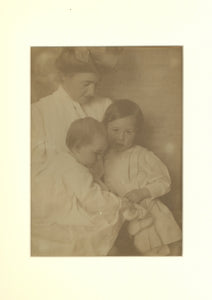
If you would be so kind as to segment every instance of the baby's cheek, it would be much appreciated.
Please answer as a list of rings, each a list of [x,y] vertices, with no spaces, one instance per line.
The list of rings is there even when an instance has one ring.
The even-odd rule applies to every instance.
[[[108,135],[108,139],[109,143],[113,143],[115,141],[115,137],[111,135]]]

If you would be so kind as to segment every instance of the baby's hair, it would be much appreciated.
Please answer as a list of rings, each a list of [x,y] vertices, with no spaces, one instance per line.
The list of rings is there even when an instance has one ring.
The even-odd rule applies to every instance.
[[[134,102],[130,100],[126,99],[121,99],[115,101],[110,105],[106,111],[104,116],[103,123],[106,125],[111,122],[115,120],[127,117],[131,115],[135,117],[136,121],[136,130],[138,134],[142,129],[144,120],[142,111],[138,105]]]
[[[85,117],[87,118],[79,119],[77,120],[72,123],[68,130],[66,138],[66,143],[67,147],[71,150],[74,147],[79,147],[90,144],[95,136],[102,136],[106,138],[106,131],[104,125],[100,122],[90,117]]]

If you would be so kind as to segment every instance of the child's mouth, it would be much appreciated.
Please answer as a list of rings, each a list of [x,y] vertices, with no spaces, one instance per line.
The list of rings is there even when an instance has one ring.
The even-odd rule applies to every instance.
[[[115,146],[115,148],[120,149],[126,148],[125,147],[125,145],[121,143],[116,143]]]

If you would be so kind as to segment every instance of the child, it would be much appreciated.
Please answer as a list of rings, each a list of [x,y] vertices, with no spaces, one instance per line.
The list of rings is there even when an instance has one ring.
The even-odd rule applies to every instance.
[[[137,138],[142,128],[143,122],[143,116],[141,111],[137,104],[129,100],[117,100],[107,108],[103,121],[106,126],[107,130],[110,148],[105,158],[104,169],[104,181],[111,191],[122,197],[126,197],[132,202],[132,208],[125,211],[125,215],[130,221],[128,227],[129,234],[134,237],[134,244],[136,248],[141,254],[151,256],[167,255],[170,254],[170,245],[181,240],[181,231],[174,218],[171,211],[157,198],[169,192],[170,188],[170,179],[168,171],[165,165],[151,152],[137,144]]]
[[[91,118],[84,118],[73,122],[67,133],[66,143],[70,151],[58,154],[54,159],[41,173],[36,182],[33,182],[32,193],[32,245],[33,255],[52,256],[60,256],[75,255],[80,256],[103,255],[107,255],[111,249],[121,227],[123,222],[120,211],[123,200],[107,191],[102,184],[95,182],[90,170],[93,166],[102,156],[107,146],[106,133],[103,124]]]

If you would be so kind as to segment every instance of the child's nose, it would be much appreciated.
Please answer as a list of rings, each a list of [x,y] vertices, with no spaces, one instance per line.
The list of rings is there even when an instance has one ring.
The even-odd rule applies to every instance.
[[[124,132],[120,132],[118,138],[118,140],[123,141],[124,139]]]

